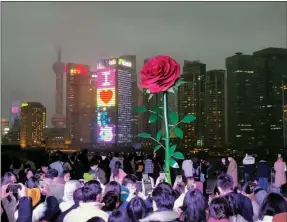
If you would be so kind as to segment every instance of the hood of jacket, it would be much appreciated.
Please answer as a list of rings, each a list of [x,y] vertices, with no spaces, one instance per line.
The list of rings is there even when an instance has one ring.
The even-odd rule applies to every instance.
[[[74,205],[73,195],[74,191],[81,187],[81,185],[78,181],[74,180],[70,180],[72,181],[68,181],[65,185],[64,190],[63,202],[59,204],[61,205],[59,206],[62,212],[66,211],[68,209]]]

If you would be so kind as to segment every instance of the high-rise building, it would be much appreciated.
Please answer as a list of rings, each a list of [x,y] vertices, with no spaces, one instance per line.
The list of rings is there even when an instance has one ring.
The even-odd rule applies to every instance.
[[[92,77],[89,66],[87,65],[68,63],[66,67],[67,78],[66,95],[66,119],[67,139],[71,145],[72,148],[76,148],[78,149],[87,145],[91,144],[92,133],[92,118],[94,114],[93,106],[92,81]]]
[[[245,55],[241,53],[236,53],[235,55],[227,58],[226,59],[227,79],[226,90],[226,108],[227,106],[226,133],[227,145],[233,147],[241,149],[250,149],[254,147],[256,142],[255,143],[254,124],[253,106],[254,98],[253,100],[254,84],[254,59],[252,55]]]
[[[22,148],[31,147],[39,147],[42,145],[42,141],[44,136],[44,130],[46,126],[46,109],[41,103],[35,102],[29,102],[27,103],[22,103],[21,108],[21,119],[20,140],[20,144]]]
[[[205,95],[205,116],[206,120],[205,127],[204,146],[207,148],[223,148],[225,143],[225,138],[224,115],[224,100],[225,102],[224,94],[225,70],[211,70],[206,72]]]
[[[5,145],[19,145],[20,143],[20,118],[16,117],[14,120],[14,124],[13,124],[12,128],[10,128],[8,133],[2,138],[2,143]]]
[[[205,128],[205,85],[206,69],[206,65],[198,61],[188,61],[184,60],[183,72],[182,76],[187,83],[180,86],[178,92],[178,111],[180,119],[189,114],[196,116],[196,120],[191,123],[187,124],[182,124],[181,128],[183,131],[183,138],[181,141],[181,147],[187,149],[199,147],[203,147],[204,136]]]
[[[255,137],[257,140],[257,146],[261,147],[263,146],[270,150],[277,151],[286,149],[286,140],[287,132],[286,128],[287,102],[287,48],[267,48],[266,49],[260,50],[253,53],[254,61],[257,61],[254,65],[254,70],[255,78],[253,87],[256,89],[256,96],[254,99],[254,109],[253,114],[257,110],[258,115],[255,115],[256,120],[254,124],[255,130]]]
[[[227,77],[227,105],[227,122],[226,126],[227,140],[228,144],[242,150],[245,149],[265,148],[270,150],[283,149],[286,145],[286,126],[285,113],[286,105],[287,76],[286,72],[287,64],[287,49],[279,48],[267,48],[253,53],[253,55],[244,55],[240,53],[226,59]]]
[[[96,82],[97,102],[97,111],[96,132],[95,139],[97,144],[124,146],[130,146],[132,142],[132,77],[136,71],[135,67],[136,61],[136,56],[121,56],[121,57],[109,59],[104,59],[97,62],[97,78]]]
[[[2,118],[1,121],[1,136],[3,137],[5,135],[9,132],[9,120],[4,118]]]
[[[152,114],[151,112],[146,112],[140,115],[142,115],[143,126],[142,131],[150,134],[154,137],[155,137],[158,131],[163,129],[162,128],[161,120],[160,118],[154,123],[149,123],[149,119]],[[149,100],[150,94],[143,92],[143,106],[144,106],[149,110],[154,111],[154,107],[157,106],[161,106],[160,103],[160,94],[154,94],[152,98],[150,99]],[[151,151],[155,148],[156,145],[158,145],[154,140],[148,139],[142,139],[142,147],[144,150]]]
[[[20,119],[21,109],[21,102],[19,101],[16,101],[12,102],[11,112],[10,119],[10,128],[12,128],[14,124],[15,119]]]
[[[56,128],[65,128],[65,121],[66,123],[65,117],[63,114],[63,77],[65,69],[65,65],[61,60],[61,51],[62,50],[58,49],[58,61],[53,64],[53,68],[54,72],[56,75],[56,84],[55,103],[55,114],[52,119],[52,123],[55,129]]]
[[[138,106],[139,100],[139,95],[141,92],[138,87],[137,82],[137,74],[138,73],[134,72],[132,74],[132,86],[131,84],[132,90],[132,141],[134,142],[138,139],[137,134],[138,136],[139,124],[139,116],[137,111],[136,108]],[[136,67],[133,69],[136,70]]]

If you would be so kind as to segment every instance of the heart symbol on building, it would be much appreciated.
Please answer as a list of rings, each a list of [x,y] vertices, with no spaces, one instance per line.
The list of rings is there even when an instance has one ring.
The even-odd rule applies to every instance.
[[[108,104],[111,100],[113,96],[113,91],[111,90],[102,90],[100,93],[100,97],[102,101],[106,104]]]

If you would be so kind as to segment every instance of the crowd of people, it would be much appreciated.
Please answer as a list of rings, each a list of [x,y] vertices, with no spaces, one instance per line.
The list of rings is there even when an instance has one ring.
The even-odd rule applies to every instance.
[[[234,157],[222,158],[219,166],[216,167],[216,183],[212,192],[207,192],[207,183],[210,169],[214,168],[205,158],[193,159],[187,155],[180,168],[173,171],[172,176],[172,185],[168,184],[164,171],[164,163],[158,155],[148,155],[144,157],[135,155],[123,155],[110,153],[105,157],[96,155],[89,159],[87,151],[83,151],[79,153],[74,153],[69,157],[59,152],[54,153],[46,160],[41,160],[39,166],[30,160],[22,162],[18,159],[14,158],[9,170],[2,175],[1,186],[1,221],[20,222],[155,222],[163,221],[204,222],[287,222],[287,201],[286,164],[280,154],[274,165],[275,175],[274,181],[270,180],[271,167],[262,159],[257,164],[254,157],[247,154],[243,160],[244,172],[244,183],[239,182],[237,164]]]

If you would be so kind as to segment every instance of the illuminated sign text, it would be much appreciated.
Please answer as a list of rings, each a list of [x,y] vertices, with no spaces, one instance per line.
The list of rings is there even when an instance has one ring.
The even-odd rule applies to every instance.
[[[97,80],[96,82],[97,104],[97,108],[96,131],[96,137],[98,143],[108,143],[112,144],[116,142],[116,130],[115,119],[112,119],[115,105],[116,107],[116,91],[115,87],[116,81],[116,70],[109,68],[104,68],[104,66],[109,65],[104,62],[108,62],[108,60],[104,60],[97,63],[97,67],[101,67],[97,71],[96,75]]]
[[[109,60],[109,65],[116,65],[116,64],[127,67],[132,67],[132,63],[129,61],[125,60],[121,58],[117,59],[113,59]]]
[[[84,75],[89,73],[89,67],[87,65],[77,64],[76,64],[71,63],[67,64],[66,68],[66,72],[70,75]]]

